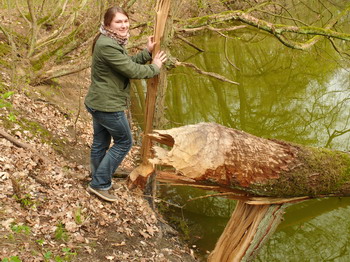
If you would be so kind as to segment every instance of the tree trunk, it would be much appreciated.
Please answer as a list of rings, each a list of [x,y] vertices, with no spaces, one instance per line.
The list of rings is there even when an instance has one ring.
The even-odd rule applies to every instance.
[[[343,152],[298,145],[276,140],[263,139],[241,131],[229,128],[213,123],[202,123],[166,130],[154,130],[150,138],[171,148],[168,150],[163,147],[153,146],[154,156],[149,162],[155,164],[175,167],[175,173],[163,172],[158,172],[156,178],[160,181],[180,183],[217,191],[228,197],[239,200],[232,216],[209,258],[209,262],[219,262],[251,261],[257,253],[259,249],[274,231],[280,222],[283,215],[284,203],[299,201],[313,197],[330,196],[350,196],[350,154]]]
[[[238,189],[253,197],[262,196],[266,197],[283,198],[306,196],[313,197],[330,195],[345,196],[350,195],[350,154],[343,152],[298,145],[281,141],[260,138],[238,130],[232,129],[213,123],[201,123],[196,125],[192,125],[166,130],[156,130],[150,136],[154,141],[173,147],[168,151],[163,147],[153,146],[154,156],[150,163],[175,167],[177,173],[198,183],[216,186],[234,191]]]

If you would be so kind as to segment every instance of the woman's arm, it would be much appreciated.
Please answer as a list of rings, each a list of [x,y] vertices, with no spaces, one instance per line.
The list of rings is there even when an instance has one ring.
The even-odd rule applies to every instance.
[[[144,49],[140,52],[133,56],[130,56],[130,57],[135,63],[144,64],[145,64],[152,59],[151,53],[149,52],[147,48]]]
[[[160,73],[160,66],[154,64],[150,64],[146,65],[140,64],[132,60],[130,56],[128,56],[121,46],[116,43],[110,42],[100,47],[99,50],[100,54],[103,58],[113,70],[121,74],[130,79],[136,79],[151,78]]]
[[[149,36],[148,39],[147,44],[147,48],[146,48],[137,54],[133,56],[131,56],[132,60],[137,63],[144,64],[151,60],[152,58],[152,52],[156,44],[156,42],[154,42],[154,36]]]

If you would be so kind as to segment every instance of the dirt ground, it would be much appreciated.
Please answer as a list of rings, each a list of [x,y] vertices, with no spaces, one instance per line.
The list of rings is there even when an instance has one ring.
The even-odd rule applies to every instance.
[[[1,128],[0,145],[0,261],[197,261],[191,249],[179,241],[177,233],[162,220],[161,216],[152,210],[140,191],[136,190],[131,191],[127,188],[125,179],[114,178],[114,193],[120,197],[118,201],[111,203],[103,201],[85,191],[89,178],[89,148],[92,136],[91,119],[83,107],[83,99],[87,90],[89,72],[83,72],[73,77],[62,78],[59,83],[49,86],[40,86],[30,92],[13,94],[8,100],[13,106],[0,108],[0,124]],[[139,148],[134,146],[121,167],[129,170],[135,166]]]

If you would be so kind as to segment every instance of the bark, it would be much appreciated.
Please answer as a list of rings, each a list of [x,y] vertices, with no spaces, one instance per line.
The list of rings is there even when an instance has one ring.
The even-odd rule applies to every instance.
[[[171,166],[175,168],[177,173],[199,184],[213,185],[230,190],[240,190],[247,193],[248,197],[257,197],[261,196],[275,198],[311,197],[332,196],[350,196],[350,157],[348,153],[326,149],[303,146],[276,140],[271,140],[257,137],[239,130],[232,129],[213,123],[201,123],[196,125],[192,125],[166,130],[156,130],[150,136],[153,140],[170,147],[170,151],[163,147],[153,146],[154,157],[149,161],[153,164]]]

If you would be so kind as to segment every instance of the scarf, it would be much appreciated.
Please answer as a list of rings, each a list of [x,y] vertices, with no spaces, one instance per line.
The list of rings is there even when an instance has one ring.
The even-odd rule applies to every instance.
[[[118,33],[111,30],[107,28],[102,24],[101,23],[100,30],[99,28],[100,33],[118,42],[119,45],[125,46],[127,44],[130,34],[128,33],[126,37],[121,37],[123,36],[118,35]]]

